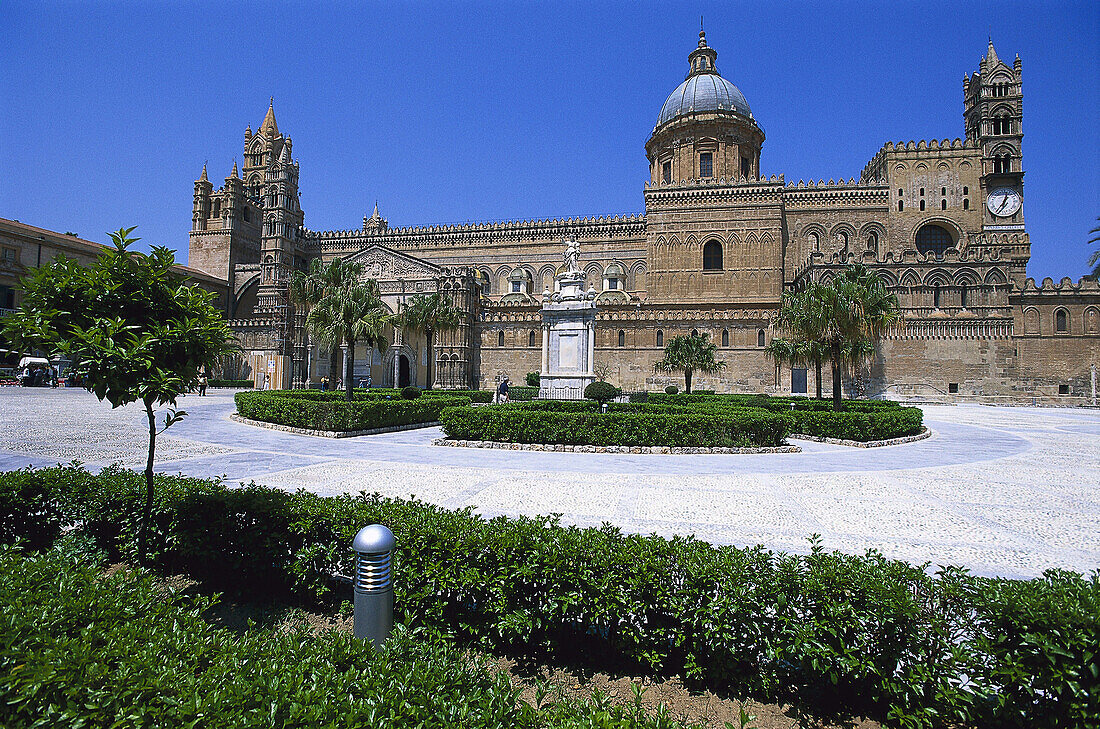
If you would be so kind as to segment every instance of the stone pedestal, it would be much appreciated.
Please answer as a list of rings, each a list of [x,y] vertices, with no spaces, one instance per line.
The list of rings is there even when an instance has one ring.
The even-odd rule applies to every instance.
[[[584,273],[577,271],[567,271],[558,275],[560,291],[556,293],[545,292],[542,310],[543,346],[539,398],[582,399],[585,387],[594,380],[594,356],[596,309],[593,292],[583,291]]]

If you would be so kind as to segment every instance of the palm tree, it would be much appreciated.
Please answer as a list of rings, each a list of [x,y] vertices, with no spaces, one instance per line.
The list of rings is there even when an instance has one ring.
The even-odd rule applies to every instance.
[[[820,327],[821,338],[828,346],[833,378],[833,408],[840,411],[843,406],[841,395],[841,371],[846,364],[857,365],[865,359],[890,326],[899,321],[899,305],[896,295],[888,292],[881,278],[861,264],[851,264],[829,285],[816,287],[820,298],[820,310],[811,311],[812,324]]]
[[[820,310],[822,298],[818,284],[811,283],[808,287],[800,291],[785,292],[776,324],[787,336],[782,338],[774,338],[764,350],[779,364],[787,364],[793,367],[814,365],[816,374],[816,398],[822,399],[822,365],[829,355],[829,347],[819,335]]]
[[[460,312],[450,298],[439,292],[426,295],[417,295],[407,302],[399,317],[400,322],[406,329],[425,334],[428,358],[427,381],[427,389],[431,389],[433,383],[432,376],[432,364],[434,360],[433,344],[435,332],[452,331],[459,327],[461,320]]]
[[[1098,249],[1091,254],[1088,260],[1088,265],[1092,266],[1091,274],[1095,277],[1100,277],[1100,246]],[[1089,231],[1091,236],[1088,242],[1089,245],[1100,245],[1100,225],[1098,225]],[[1100,215],[1096,218],[1100,222]]]
[[[306,312],[308,321],[308,314],[320,301],[338,289],[358,281],[362,274],[362,268],[360,264],[346,262],[338,258],[325,265],[320,259],[312,259],[307,272],[295,271],[291,279],[289,291],[291,300],[295,303],[301,305]],[[343,340],[337,339],[324,346],[330,349],[330,366],[329,371],[334,377],[338,367],[338,359]]]
[[[672,372],[683,371],[685,378],[685,391],[690,393],[693,373],[697,371],[707,374],[715,373],[724,368],[727,363],[716,359],[717,346],[708,341],[708,334],[694,335],[674,337],[666,343],[664,358],[653,366],[655,372]]]
[[[385,329],[389,324],[389,312],[382,303],[377,283],[372,278],[364,281],[355,280],[342,286],[334,288],[316,303],[307,317],[306,326],[324,347],[339,347],[341,342],[348,346],[344,364],[344,383],[347,401],[353,401],[354,352],[356,344],[361,341],[383,351],[389,346],[385,336]]]

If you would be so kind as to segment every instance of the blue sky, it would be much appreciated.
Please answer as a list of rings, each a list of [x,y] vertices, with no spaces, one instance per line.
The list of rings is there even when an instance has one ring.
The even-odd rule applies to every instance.
[[[216,185],[241,158],[245,125],[257,128],[273,95],[280,130],[293,137],[307,226],[317,230],[357,228],[376,200],[392,226],[642,212],[647,166],[643,147],[664,99],[686,74],[686,57],[697,41],[700,13],[723,75],[741,88],[766,134],[761,170],[790,180],[855,177],[885,141],[962,137],[962,78],[977,67],[990,33],[1001,58],[1023,60],[1025,212],[1032,243],[1031,276],[1084,275],[1088,233],[1100,211],[1100,5],[1094,2],[688,3],[358,3],[114,2],[32,3],[7,1],[0,11],[0,171],[0,216],[104,242],[106,231],[136,224],[144,243],[165,244],[186,256],[193,184],[206,160]]]

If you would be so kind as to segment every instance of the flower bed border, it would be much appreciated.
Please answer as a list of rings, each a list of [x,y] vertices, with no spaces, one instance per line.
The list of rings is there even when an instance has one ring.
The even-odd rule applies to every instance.
[[[926,439],[933,435],[933,431],[923,426],[921,432],[915,435],[875,441],[861,441],[841,439],[803,434],[791,433],[788,438],[812,441],[836,445],[864,448],[871,448],[905,444]]]
[[[234,412],[229,415],[229,419],[242,424],[308,436],[334,438],[343,438],[379,434],[431,427],[436,427],[441,424],[437,421],[433,421],[353,431],[336,431],[314,430],[249,419],[245,418]]]
[[[432,445],[454,447],[551,452],[631,454],[668,454],[672,455],[691,454],[774,454],[803,452],[799,446],[757,447],[694,447],[672,446],[609,446],[550,444],[530,444],[514,442],[504,442],[439,438],[432,441]]]

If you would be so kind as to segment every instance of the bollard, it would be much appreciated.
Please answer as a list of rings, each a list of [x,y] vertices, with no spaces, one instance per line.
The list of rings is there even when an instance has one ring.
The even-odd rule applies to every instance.
[[[393,553],[396,543],[393,533],[385,526],[376,524],[365,527],[358,532],[353,540],[352,546],[357,555],[353,591],[354,604],[353,621],[354,638],[371,641],[376,649],[380,648],[392,630],[394,601],[392,570]]]

